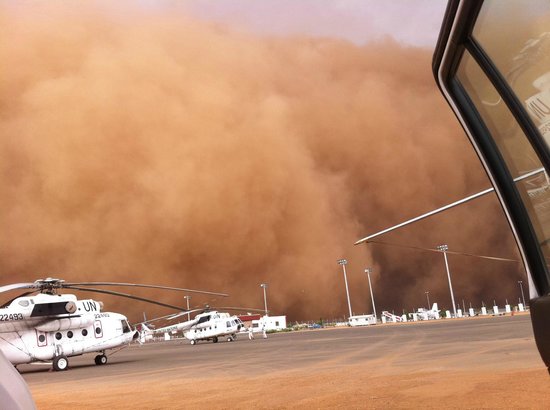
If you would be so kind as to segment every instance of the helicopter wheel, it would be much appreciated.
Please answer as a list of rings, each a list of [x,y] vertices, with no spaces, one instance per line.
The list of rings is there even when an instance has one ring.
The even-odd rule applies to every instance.
[[[107,356],[104,354],[100,354],[102,355],[97,355],[94,360],[96,365],[103,365],[107,363]]]
[[[192,345],[196,345],[197,343],[197,341],[193,339],[193,340],[190,341],[191,346]]]
[[[227,339],[228,342],[232,342],[233,340],[233,339],[230,335]]]
[[[212,341],[214,342],[212,343],[217,343],[218,341],[218,337],[213,337]]]
[[[66,356],[62,355],[58,356],[56,356],[53,361],[53,369],[56,371],[63,371],[67,369],[68,367],[68,360]]]

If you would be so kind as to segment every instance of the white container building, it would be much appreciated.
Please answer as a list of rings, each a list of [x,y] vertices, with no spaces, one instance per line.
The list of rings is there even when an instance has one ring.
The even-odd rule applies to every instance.
[[[264,330],[269,331],[276,331],[285,329],[287,327],[286,320],[286,316],[263,316],[258,320],[252,320],[252,327],[254,332],[260,332]]]
[[[375,325],[377,322],[376,318],[374,315],[370,314],[371,315],[360,315],[350,316],[348,322],[351,327],[360,326]]]

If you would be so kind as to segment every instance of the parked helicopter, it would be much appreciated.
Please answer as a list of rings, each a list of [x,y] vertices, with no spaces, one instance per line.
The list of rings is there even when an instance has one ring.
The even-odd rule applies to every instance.
[[[136,296],[109,290],[93,288],[88,286],[127,286],[173,290],[223,296],[228,294],[154,285],[106,282],[91,282],[69,283],[59,279],[48,278],[29,283],[20,283],[0,287],[0,293],[20,289],[30,290],[0,306],[0,350],[13,365],[53,360],[53,369],[59,371],[68,369],[68,357],[91,353],[99,353],[95,358],[95,364],[100,365],[107,363],[106,350],[127,345],[138,336],[138,332],[130,326],[126,317],[122,314],[110,312],[102,312],[103,303],[90,299],[78,300],[76,296],[71,294],[57,294],[58,289],[66,289],[95,292],[119,296],[155,304],[173,309],[182,310],[180,307]]]
[[[193,319],[172,325],[154,329],[147,327],[147,323],[142,324],[143,331],[140,336],[140,340],[144,341],[151,335],[177,332],[182,331],[185,338],[190,340],[191,345],[195,345],[202,340],[212,341],[214,343],[218,343],[219,339],[224,338],[229,342],[236,340],[238,332],[245,328],[244,323],[240,320],[238,316],[216,310],[211,310],[208,306],[205,308],[182,312],[149,321],[150,322],[161,319],[172,320],[182,315],[194,312],[201,311]],[[259,311],[264,312],[264,310],[246,308],[222,307],[218,309],[245,311]]]

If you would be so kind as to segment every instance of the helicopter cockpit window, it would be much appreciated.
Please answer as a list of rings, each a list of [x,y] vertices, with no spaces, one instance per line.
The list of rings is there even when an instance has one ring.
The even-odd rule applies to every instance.
[[[450,1],[448,7],[433,61],[434,74],[438,85],[465,129],[492,181],[517,240],[529,281],[530,310],[535,340],[546,365],[550,369],[550,334],[547,329],[550,315],[550,62],[550,2],[546,0],[519,1],[485,0],[481,1]]]
[[[206,322],[210,320],[210,315],[206,315],[208,316],[204,316],[200,318],[197,324],[200,324]]]
[[[541,136],[550,148],[550,8],[547,0],[530,0],[527,7],[523,2],[506,2],[495,0],[484,1],[473,32],[473,36],[490,58],[531,117],[538,128]],[[503,26],[511,29],[503,30]]]
[[[538,128],[547,148],[550,148],[550,133],[546,133],[546,128],[550,129],[550,33],[543,31],[544,22],[550,22],[550,8],[548,2],[537,0],[529,3],[530,7],[523,7],[521,2],[506,2],[490,0],[484,2],[473,30],[473,37],[492,62],[506,83],[509,89],[530,115],[534,123]],[[469,52],[465,50],[458,68],[457,77],[494,140],[521,197],[544,255],[550,258],[550,180],[538,155],[506,103],[480,66]],[[511,26],[513,30],[502,30],[502,26]]]
[[[131,331],[131,329],[127,321],[125,320],[121,320],[122,327],[123,331],[123,333],[127,333]]]

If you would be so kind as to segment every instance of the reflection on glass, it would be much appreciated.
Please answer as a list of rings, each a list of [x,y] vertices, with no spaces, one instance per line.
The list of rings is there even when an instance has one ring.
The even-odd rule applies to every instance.
[[[473,32],[474,38],[482,47],[505,78],[514,92],[525,105],[527,111],[538,128],[547,145],[550,146],[550,2],[546,0],[512,1],[489,0],[484,2]]]
[[[494,140],[500,153],[508,168],[511,175],[515,179],[542,168],[542,165],[525,135],[489,80],[471,56],[466,51],[460,64],[457,74],[458,79],[472,100]],[[550,181],[546,172],[542,171],[516,182],[516,186],[522,198],[545,257],[550,258]]]
[[[475,105],[496,142],[503,157],[513,177],[515,178],[542,166],[530,143],[496,90],[472,57],[466,52],[462,60],[457,73],[458,78]]]

